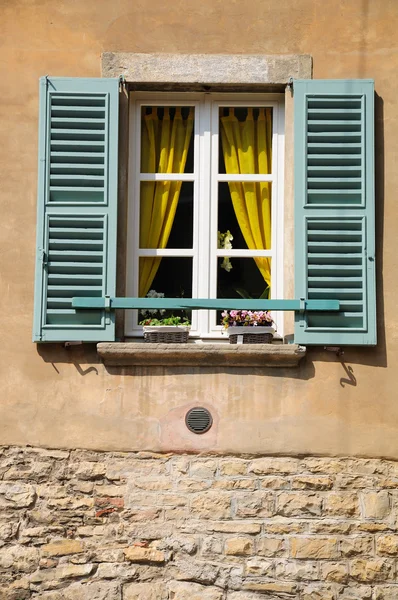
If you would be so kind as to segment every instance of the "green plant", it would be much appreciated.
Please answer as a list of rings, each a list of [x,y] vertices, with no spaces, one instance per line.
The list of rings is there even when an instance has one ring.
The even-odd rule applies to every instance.
[[[139,325],[148,326],[190,326],[191,324],[190,320],[184,317],[176,316],[166,317],[161,319],[155,318],[147,318],[139,322]]]

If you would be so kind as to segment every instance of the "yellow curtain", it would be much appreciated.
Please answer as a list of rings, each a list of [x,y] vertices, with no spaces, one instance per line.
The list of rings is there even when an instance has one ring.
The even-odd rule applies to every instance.
[[[271,172],[272,123],[271,109],[260,108],[258,118],[254,119],[252,108],[248,108],[247,118],[244,122],[240,122],[234,113],[234,109],[230,107],[228,116],[221,117],[221,133],[222,147],[227,174],[267,174]],[[247,246],[250,250],[271,248],[271,185],[268,181],[263,183],[229,182],[229,188],[236,217]],[[271,281],[271,266],[269,258],[254,258],[256,264],[268,286]]]
[[[165,107],[163,119],[158,118],[156,106],[151,113],[144,116],[142,126],[142,144],[141,171],[145,173],[180,173],[184,172],[193,125],[193,109],[191,108],[187,119],[183,119],[180,107],[176,108],[174,117],[172,118],[168,107]],[[175,181],[159,181],[157,182],[142,182],[141,187],[140,214],[140,248],[166,248],[173,223],[181,189],[181,182]],[[160,264],[162,258],[154,257],[145,257],[140,259],[139,296],[143,297],[148,293]]]

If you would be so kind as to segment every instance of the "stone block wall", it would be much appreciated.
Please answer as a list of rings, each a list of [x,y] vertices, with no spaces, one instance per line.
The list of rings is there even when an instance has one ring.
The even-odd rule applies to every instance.
[[[0,600],[398,600],[398,462],[373,459],[301,457],[269,457],[251,458],[53,450],[34,448],[3,447],[0,451]]]

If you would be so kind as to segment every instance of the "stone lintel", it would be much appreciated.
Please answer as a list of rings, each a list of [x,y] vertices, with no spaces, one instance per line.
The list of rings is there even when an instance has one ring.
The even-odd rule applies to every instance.
[[[104,52],[102,56],[102,77],[118,77],[122,74],[128,83],[137,84],[172,84],[248,86],[261,85],[279,85],[286,84],[291,77],[301,79],[310,79],[312,75],[312,57],[308,55],[277,55],[219,54],[164,54],[156,53],[152,54],[113,52]]]
[[[97,344],[97,352],[107,366],[148,366],[233,367],[298,367],[299,361],[306,355],[306,348],[295,344],[288,345],[276,344],[246,344],[239,345],[212,343],[163,344],[134,342],[105,342]]]

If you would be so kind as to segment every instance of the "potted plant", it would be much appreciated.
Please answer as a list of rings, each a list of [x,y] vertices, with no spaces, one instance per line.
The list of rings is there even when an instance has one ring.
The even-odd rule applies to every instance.
[[[243,343],[246,344],[271,343],[276,329],[272,328],[273,322],[272,317],[268,311],[230,310],[232,311],[223,311],[222,316],[222,323],[227,332],[231,344]]]
[[[144,336],[144,341],[152,343],[186,343],[188,339],[191,322],[186,316],[173,316],[175,315],[164,316],[167,310],[163,309],[148,309],[139,311],[144,318],[138,324],[143,326]],[[164,298],[164,293],[154,290],[150,290],[147,295],[148,298]]]
[[[143,326],[144,338],[146,342],[157,343],[186,343],[188,340],[189,332],[191,323],[190,323],[189,319],[178,316],[169,316],[171,317],[159,318],[147,318],[138,323]]]

